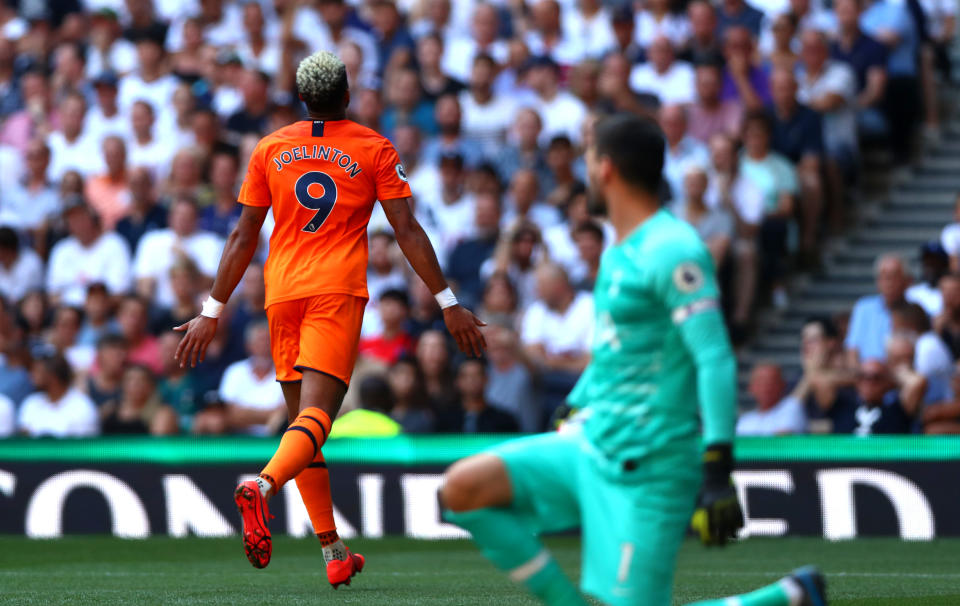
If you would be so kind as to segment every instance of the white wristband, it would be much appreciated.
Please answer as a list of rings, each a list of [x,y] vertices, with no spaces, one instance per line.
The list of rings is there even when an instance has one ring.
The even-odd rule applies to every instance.
[[[210,318],[216,319],[220,317],[222,311],[225,305],[211,296],[207,296],[209,297],[204,301],[200,315]]]
[[[448,287],[433,296],[442,310],[453,306],[458,305],[458,301],[452,290]]]

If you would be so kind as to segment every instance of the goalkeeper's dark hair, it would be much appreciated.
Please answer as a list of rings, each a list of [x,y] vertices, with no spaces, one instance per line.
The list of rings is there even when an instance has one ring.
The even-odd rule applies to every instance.
[[[630,114],[618,113],[600,119],[594,127],[594,137],[597,157],[608,157],[616,168],[622,180],[634,187],[653,196],[657,196],[661,181],[664,161],[665,139],[661,129],[654,121]]]

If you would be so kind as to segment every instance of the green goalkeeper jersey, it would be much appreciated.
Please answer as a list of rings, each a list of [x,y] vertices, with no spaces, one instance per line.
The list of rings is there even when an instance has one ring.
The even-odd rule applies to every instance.
[[[583,433],[596,459],[613,475],[628,475],[642,463],[647,471],[656,459],[667,465],[678,455],[697,455],[702,436],[706,443],[732,441],[735,421],[735,363],[719,307],[719,295],[711,255],[693,228],[661,209],[618,244],[604,252],[595,287],[595,325],[591,361],[567,400],[573,406],[583,410]]]

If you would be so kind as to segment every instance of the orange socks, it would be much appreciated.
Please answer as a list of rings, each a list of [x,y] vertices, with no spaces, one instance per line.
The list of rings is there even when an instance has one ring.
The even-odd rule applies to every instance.
[[[322,409],[311,407],[303,410],[286,431],[275,454],[260,475],[272,485],[275,492],[291,479],[295,479],[315,532],[324,548],[324,558],[328,561],[332,559],[345,559],[347,552],[336,532],[327,465],[321,450],[331,429],[331,419]]]
[[[334,520],[328,469],[322,451],[296,478],[296,483],[301,496],[310,518],[315,532],[321,539],[321,544],[331,531],[333,534],[329,541],[331,543],[336,541],[336,526]]]
[[[311,407],[303,410],[286,431],[275,454],[262,471],[261,475],[266,476],[272,481],[276,492],[286,483],[300,474],[314,461],[323,461],[320,450],[327,438],[332,424],[328,415],[321,408]],[[327,502],[329,503],[329,481],[324,482]],[[316,468],[326,474],[325,462],[322,468]]]

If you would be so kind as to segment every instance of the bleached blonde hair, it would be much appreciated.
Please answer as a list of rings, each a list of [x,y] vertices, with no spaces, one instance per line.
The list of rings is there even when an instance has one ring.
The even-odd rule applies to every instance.
[[[345,64],[333,53],[326,51],[318,51],[305,58],[300,62],[296,74],[296,84],[298,92],[309,109],[331,109],[341,100],[347,89],[347,76]]]

